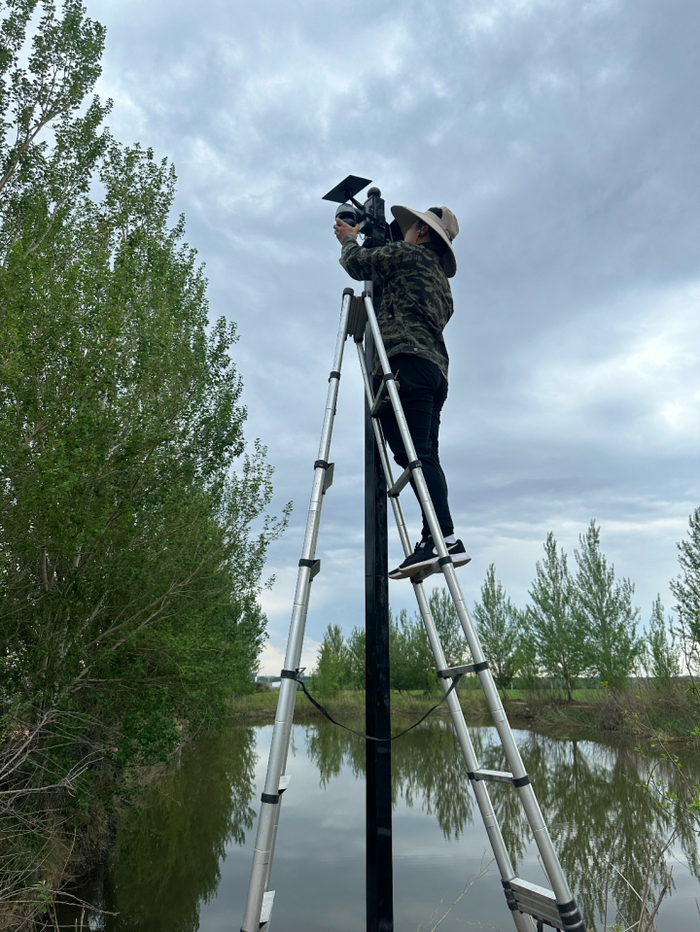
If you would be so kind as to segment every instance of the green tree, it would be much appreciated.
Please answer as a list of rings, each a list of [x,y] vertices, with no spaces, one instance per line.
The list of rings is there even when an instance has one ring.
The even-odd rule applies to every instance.
[[[465,639],[453,600],[448,590],[444,588],[439,589],[435,588],[431,593],[428,600],[430,609],[445,656],[448,667],[458,666],[464,663],[468,650]]]
[[[0,6],[0,304],[3,328],[0,355],[0,528],[0,773],[12,774],[14,809],[0,809],[1,831],[16,817],[27,824],[65,808],[51,823],[69,833],[92,807],[113,808],[133,767],[167,757],[188,727],[211,723],[226,712],[228,695],[251,687],[266,622],[258,603],[266,548],[285,524],[264,516],[272,494],[271,472],[259,443],[245,456],[241,386],[231,355],[236,339],[235,326],[221,319],[209,326],[205,281],[193,250],[184,243],[184,219],[170,223],[175,187],[174,169],[147,149],[120,147],[100,125],[110,105],[86,99],[99,75],[104,29],[87,18],[79,2],[65,0],[61,17],[52,4],[29,0],[8,0]],[[48,799],[38,790],[49,783],[59,788]]]
[[[646,664],[649,675],[653,678],[656,689],[661,692],[667,692],[673,683],[680,675],[679,651],[672,625],[666,621],[660,595],[656,599],[652,605],[652,612],[649,624],[649,628],[646,638]]]
[[[317,654],[318,658],[313,677],[314,688],[318,689],[320,693],[326,695],[335,693],[349,685],[351,677],[351,658],[341,630],[340,626],[329,624],[326,630]]]
[[[572,610],[572,580],[567,567],[567,559],[563,549],[558,551],[554,535],[550,531],[544,544],[545,559],[536,563],[536,576],[529,593],[533,604],[527,608],[525,622],[535,648],[538,663],[548,675],[558,678],[564,683],[569,701],[573,701],[573,691],[580,676],[584,675],[591,662],[588,629],[579,623]]]
[[[501,582],[495,577],[495,565],[491,564],[487,571],[486,578],[481,588],[481,601],[475,604],[474,610],[477,632],[486,658],[490,664],[497,686],[502,689],[505,698],[514,678],[517,674],[522,660],[520,651],[521,621],[517,609],[506,595]]]
[[[391,688],[399,690],[422,690],[427,693],[435,689],[437,679],[434,660],[422,620],[418,614],[410,616],[404,608],[395,619],[390,611],[390,676]]]
[[[352,631],[346,642],[346,646],[348,654],[349,668],[349,684],[352,688],[362,690],[365,688],[366,653],[366,634],[364,629],[356,626]]]
[[[689,516],[689,525],[688,538],[677,544],[681,572],[678,577],[670,582],[670,589],[676,600],[675,608],[678,614],[679,628],[686,662],[691,673],[695,673],[700,667],[700,506]]]
[[[600,680],[614,690],[622,690],[640,657],[643,645],[637,634],[637,621],[639,610],[632,605],[634,586],[628,578],[616,581],[614,567],[600,551],[600,528],[592,521],[586,533],[579,536],[580,550],[574,551],[578,569],[572,592],[573,622],[588,632],[593,669]]]

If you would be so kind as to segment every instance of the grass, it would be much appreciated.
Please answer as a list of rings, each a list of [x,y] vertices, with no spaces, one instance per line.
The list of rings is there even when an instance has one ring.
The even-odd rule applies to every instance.
[[[533,727],[563,735],[591,731],[647,736],[654,732],[662,732],[672,738],[692,737],[700,719],[698,708],[683,685],[679,683],[662,694],[646,683],[615,694],[606,689],[575,689],[573,701],[567,701],[565,693],[547,688],[535,691],[510,689],[504,704],[509,718],[515,725]],[[245,696],[238,696],[230,700],[233,716],[252,723],[268,723],[274,720],[278,696],[277,690],[265,690]],[[350,717],[356,720],[364,717],[365,693],[359,690],[343,691],[328,695],[318,694],[312,687],[311,693],[335,718]],[[403,692],[391,691],[391,715],[399,717],[419,717],[440,700],[441,693],[426,694],[421,691]],[[480,689],[468,682],[460,687],[458,694],[465,717],[480,724],[487,724],[491,721],[486,701]],[[295,710],[295,720],[301,723],[318,721],[324,716],[299,694]],[[433,715],[443,717],[450,715],[444,703]]]

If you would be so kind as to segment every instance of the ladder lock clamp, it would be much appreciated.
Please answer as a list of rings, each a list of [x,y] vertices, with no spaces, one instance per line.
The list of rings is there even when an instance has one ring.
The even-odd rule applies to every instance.
[[[261,796],[261,802],[275,805],[279,803],[279,794],[268,794],[263,792]]]
[[[295,670],[282,669],[280,674],[281,678],[291,679],[296,680],[299,673]]]
[[[518,778],[514,778],[512,782],[514,787],[520,787],[525,786],[530,784],[530,778],[527,774],[522,777]]]
[[[328,380],[329,382],[334,378],[340,380],[341,376],[341,372],[337,370],[332,370],[330,373]]]
[[[453,563],[452,557],[448,555],[438,560],[438,565],[441,567]]]
[[[314,469],[319,468],[323,468],[324,470],[329,468],[329,462],[321,459],[319,459],[314,462]]]
[[[577,904],[575,899],[573,899],[565,904],[556,904],[559,912],[562,916],[567,913],[574,912],[572,911],[577,910]]]
[[[417,469],[421,467],[421,463],[420,460],[415,460],[411,462],[410,462],[407,467],[408,469],[413,470]]]
[[[488,661],[484,661],[477,663],[473,664],[473,672],[477,673],[481,672],[490,668],[490,665]]]

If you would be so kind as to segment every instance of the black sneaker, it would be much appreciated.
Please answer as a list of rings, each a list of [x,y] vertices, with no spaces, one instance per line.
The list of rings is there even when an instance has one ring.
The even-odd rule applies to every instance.
[[[401,565],[388,574],[390,579],[399,579],[408,578],[438,562],[439,558],[433,539],[431,537],[416,544],[413,554],[406,558]],[[458,566],[468,563],[471,559],[460,539],[454,543],[447,546],[447,552],[453,559],[453,565]]]

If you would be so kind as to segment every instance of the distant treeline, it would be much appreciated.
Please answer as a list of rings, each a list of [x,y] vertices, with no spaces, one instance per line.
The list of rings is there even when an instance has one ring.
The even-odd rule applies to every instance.
[[[666,617],[660,596],[654,601],[646,630],[640,630],[640,610],[633,605],[634,586],[628,578],[619,579],[600,547],[600,529],[594,521],[579,538],[579,547],[574,553],[576,571],[572,573],[567,556],[550,532],[544,544],[544,558],[537,562],[528,605],[518,609],[507,595],[492,563],[488,570],[472,615],[486,657],[490,662],[496,683],[506,696],[512,686],[533,690],[547,682],[559,686],[571,701],[575,688],[585,683],[620,691],[632,676],[647,676],[661,692],[669,690],[683,675],[691,692],[697,697],[694,678],[700,667],[700,507],[690,517],[689,537],[678,544],[680,575],[669,583],[675,603],[676,617]],[[398,690],[433,690],[438,686],[434,660],[420,615],[402,611],[390,621],[391,688]],[[314,687],[325,693],[364,688],[365,633],[357,626],[346,638],[338,625],[329,625],[318,653],[318,662],[313,677]],[[454,605],[446,589],[434,589],[428,600],[449,666],[467,663],[471,660]]]
[[[231,692],[251,689],[266,622],[258,603],[266,548],[285,522],[264,517],[271,495],[271,470],[259,445],[245,454],[241,384],[231,357],[236,328],[222,318],[209,327],[204,279],[193,250],[183,242],[184,220],[169,221],[175,190],[174,168],[140,147],[124,148],[102,124],[111,106],[89,96],[99,75],[105,29],[87,18],[80,2],[66,0],[62,15],[35,0],[7,0],[0,16],[0,301],[2,312],[0,377],[0,930],[39,907],[49,908],[55,888],[76,861],[98,854],[116,811],[139,781],[140,767],[167,759],[185,734],[224,715]]]

